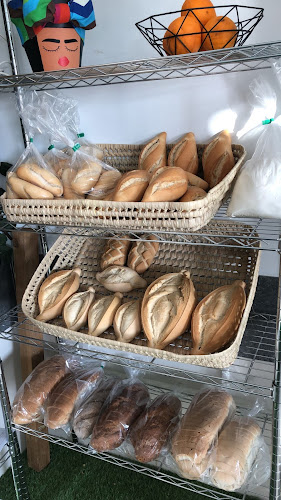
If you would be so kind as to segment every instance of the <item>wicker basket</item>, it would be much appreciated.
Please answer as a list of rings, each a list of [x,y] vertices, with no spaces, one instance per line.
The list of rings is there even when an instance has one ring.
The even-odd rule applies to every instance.
[[[22,308],[25,315],[40,329],[46,333],[80,342],[117,350],[126,351],[168,360],[211,367],[220,368],[229,366],[236,358],[243,335],[255,293],[258,276],[259,264],[259,255],[258,246],[256,249],[209,247],[171,243],[160,244],[159,251],[152,265],[143,275],[149,284],[154,280],[165,273],[174,272],[184,269],[189,269],[199,300],[216,288],[225,284],[230,284],[235,280],[240,279],[246,282],[247,303],[236,338],[230,346],[216,354],[199,356],[189,355],[189,349],[191,341],[190,333],[186,332],[163,350],[149,348],[144,334],[139,335],[136,339],[129,344],[117,342],[112,328],[100,337],[91,337],[85,332],[74,332],[63,327],[62,319],[55,320],[51,323],[43,323],[33,319],[38,315],[37,296],[40,286],[50,268],[56,270],[77,267],[82,267],[82,281],[81,290],[93,284],[97,295],[106,295],[111,294],[95,281],[95,274],[99,269],[99,261],[105,245],[105,240],[73,236],[60,236],[39,266],[25,292],[22,302]],[[144,290],[136,290],[125,295],[124,300],[129,300],[143,296]],[[212,222],[213,230],[221,231],[220,222]]]
[[[166,228],[172,230],[184,229],[190,231],[195,231],[206,225],[213,217],[221,205],[224,198],[230,190],[232,183],[242,164],[246,154],[244,148],[239,145],[233,145],[233,151],[236,164],[229,174],[216,186],[210,190],[205,198],[200,200],[186,203],[187,202],[121,202],[86,200],[16,200],[6,199],[4,194],[2,198],[3,209],[8,220],[17,223],[44,224],[52,225],[110,227],[132,229],[145,228],[153,230]],[[140,152],[143,146],[127,145],[115,145],[98,145],[104,150],[104,161],[124,172],[138,168],[138,160]],[[198,155],[201,160],[204,145],[198,145]],[[169,145],[167,149],[171,149],[172,145]]]

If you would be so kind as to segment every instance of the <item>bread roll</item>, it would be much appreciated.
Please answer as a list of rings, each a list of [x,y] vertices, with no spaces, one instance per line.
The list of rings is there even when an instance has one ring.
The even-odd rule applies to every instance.
[[[221,390],[210,390],[206,389],[195,396],[180,423],[179,427],[172,440],[172,454],[177,464],[182,475],[189,479],[198,479],[203,475],[213,462],[214,458],[212,451],[216,439],[227,419],[231,418],[235,411],[236,407],[232,396],[226,392]]]
[[[18,199],[19,197],[12,189],[9,183],[9,180],[12,176],[17,178],[16,173],[14,172],[7,172],[6,177],[6,199]]]
[[[122,175],[121,179],[118,182],[112,196],[112,200],[114,201],[133,202],[141,200],[146,189],[149,183],[149,177],[147,172],[138,170],[133,170]]]
[[[167,393],[155,398],[152,403],[148,406],[131,427],[129,435],[131,441],[134,447],[136,459],[140,462],[145,463],[150,462],[158,458],[163,447],[167,445],[169,440],[179,421],[181,409],[181,402],[175,395]]]
[[[58,197],[62,196],[63,192],[63,187],[61,181],[52,173],[46,169],[38,166],[38,165],[31,163],[29,164],[24,164],[20,165],[17,169],[17,175],[19,178],[31,183],[49,192]]]
[[[101,200],[114,190],[116,184],[122,175],[119,171],[115,170],[107,170],[102,172],[97,183],[95,185],[93,189],[87,196],[88,199],[92,199]]]
[[[77,409],[74,416],[73,423],[73,429],[78,439],[86,439],[91,435],[93,428],[97,421],[99,414],[104,403],[109,394],[113,388],[116,384],[118,380],[114,378],[110,378],[106,380],[101,380],[97,387],[81,405]]]
[[[77,268],[71,270],[64,270],[53,273],[44,280],[40,287],[38,294],[38,302],[40,313],[36,319],[39,321],[48,321],[57,317],[61,314],[66,301],[74,293],[78,290],[80,281],[81,269]]]
[[[101,257],[100,266],[102,270],[106,269],[108,267],[113,265],[124,266],[127,259],[127,255],[130,244],[129,235],[124,235],[122,240],[112,239],[108,240],[106,245],[105,250]]]
[[[226,285],[218,288],[206,296],[197,306],[192,317],[191,332],[193,344],[192,350],[192,354],[208,354],[213,353],[222,348],[234,338],[237,332],[246,303],[245,286],[247,285],[242,281],[235,281],[230,285]]]
[[[113,320],[116,312],[121,303],[123,295],[117,291],[114,295],[103,297],[95,301],[91,306],[88,313],[88,325],[89,329],[88,334],[94,336],[98,336],[105,332],[113,323]]]
[[[149,268],[153,261],[158,250],[159,246],[158,238],[154,235],[148,235],[147,239],[150,241],[138,241],[133,244],[128,256],[128,264],[127,262],[128,267],[134,270],[139,274],[143,273]]]
[[[88,161],[83,167],[79,169],[71,182],[71,188],[77,193],[81,195],[86,193],[94,187],[98,181],[102,170],[102,166],[98,163],[93,161]]]
[[[202,157],[202,162],[204,174],[204,177],[208,183],[211,188],[218,184],[230,171],[234,167],[235,163],[232,150],[231,143],[231,138],[230,134],[226,131],[222,131],[219,136],[214,139],[208,144],[204,150]]]
[[[107,290],[115,292],[120,292],[124,293],[136,289],[140,288],[144,288],[147,286],[147,282],[142,278],[134,271],[127,267],[118,266],[114,265],[107,268],[102,272],[96,274],[96,278],[98,282],[102,284]]]
[[[26,181],[19,178],[15,175],[14,175],[9,178],[9,186],[14,193],[16,194],[16,198],[25,199],[53,199],[54,195],[51,192],[41,188],[31,183]]]
[[[167,136],[166,132],[162,132],[150,141],[142,150],[139,157],[139,169],[147,171],[150,175],[158,168],[166,165],[166,136]]]
[[[141,331],[142,326],[141,323],[141,299],[128,302],[120,306],[116,312],[113,323],[115,334],[118,341],[127,343],[133,340]]]
[[[89,287],[87,291],[75,293],[67,300],[64,306],[63,311],[63,318],[66,325],[68,329],[75,331],[79,331],[87,322],[88,314],[89,309],[94,299],[95,291],[93,287]]]
[[[84,199],[84,195],[77,194],[71,187],[71,183],[74,178],[76,174],[75,170],[70,168],[65,168],[62,173],[61,178],[63,185],[63,198],[66,199]]]
[[[179,199],[179,202],[187,202],[199,200],[205,198],[207,195],[207,193],[202,189],[198,187],[192,186],[190,186],[187,190],[185,194]]]
[[[168,166],[174,166],[179,167],[186,171],[197,174],[198,170],[198,159],[197,148],[194,134],[191,132],[186,134],[183,138],[174,145],[170,152],[168,159]]]
[[[208,190],[209,186],[207,182],[196,175],[193,174],[189,172],[186,172],[186,176],[188,183],[188,187],[193,186],[198,187],[204,190],[204,191]]]
[[[157,169],[153,171],[155,172],[150,176],[150,183],[151,183],[157,178],[159,174],[163,172],[168,168],[170,167],[166,166],[163,166],[158,168]]]
[[[46,402],[45,407],[46,412],[45,417],[45,425],[51,429],[56,429],[65,426],[70,420],[76,402],[79,398],[83,398],[87,392],[93,389],[102,375],[102,370],[99,368],[90,370],[85,369],[81,369],[78,371],[68,373],[56,386],[49,396]]]
[[[211,478],[214,485],[219,488],[229,491],[234,491],[242,486],[245,482],[258,452],[260,447],[260,442],[261,430],[258,424],[252,418],[244,417],[237,417],[226,424],[219,436],[215,457],[211,473]]]
[[[58,355],[46,360],[37,365],[18,390],[15,396],[12,407],[13,421],[15,424],[24,425],[40,419],[42,407],[49,394],[56,385],[65,376],[66,370],[66,364],[64,358]]]
[[[143,196],[142,202],[149,202],[174,201],[178,200],[187,191],[188,183],[185,171],[180,168],[176,167],[171,167],[166,169],[156,177],[156,179],[150,183]]]
[[[184,270],[178,273],[173,273],[164,275],[157,279],[147,288],[142,302],[141,315],[143,328],[149,343],[149,346],[158,349],[162,349],[183,333],[188,327],[190,323],[192,313],[196,305],[196,293],[188,271]]]
[[[131,425],[138,417],[144,409],[149,400],[149,394],[145,385],[138,381],[132,381],[125,379],[117,384],[107,398],[101,411],[97,422],[94,427],[91,439],[90,444],[96,451],[103,452],[114,449],[120,446],[125,439]]]

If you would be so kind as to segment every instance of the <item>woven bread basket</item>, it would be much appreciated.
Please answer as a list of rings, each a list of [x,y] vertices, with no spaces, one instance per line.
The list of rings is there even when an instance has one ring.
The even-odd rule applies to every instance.
[[[190,231],[195,231],[206,225],[216,213],[230,189],[233,181],[241,166],[245,157],[246,153],[243,147],[239,145],[232,145],[235,161],[235,165],[226,177],[216,186],[210,190],[205,198],[197,201],[189,202],[119,202],[92,200],[22,200],[6,199],[5,194],[1,197],[3,209],[8,220],[17,223],[43,224],[54,225],[108,227],[132,229],[143,228],[154,230],[166,228],[172,230],[184,229]],[[104,162],[124,172],[138,168],[138,161],[140,152],[143,146],[104,144],[98,146],[104,151]],[[198,154],[200,162],[205,145],[198,145]],[[168,153],[173,145],[167,145]]]
[[[72,236],[60,236],[38,267],[25,292],[22,302],[22,308],[25,315],[40,329],[46,333],[71,340],[121,351],[127,351],[162,359],[217,368],[228,367],[236,358],[246,325],[256,289],[259,267],[259,254],[258,247],[254,249],[237,248],[209,247],[182,244],[177,242],[160,244],[158,253],[151,267],[142,275],[149,284],[161,275],[185,269],[189,270],[198,296],[199,301],[217,287],[227,284],[231,284],[234,280],[245,280],[246,286],[247,304],[235,339],[232,344],[220,352],[214,354],[201,356],[189,355],[189,348],[191,344],[190,332],[186,332],[163,350],[153,349],[148,347],[145,335],[142,333],[129,344],[116,341],[113,328],[99,337],[88,336],[86,329],[81,332],[74,332],[63,326],[61,317],[49,323],[43,323],[35,319],[39,312],[37,302],[37,296],[41,283],[46,277],[49,269],[56,270],[78,267],[82,269],[81,291],[92,284],[96,291],[96,297],[111,294],[100,285],[95,279],[96,272],[100,270],[99,263],[106,241],[102,239]],[[124,295],[124,301],[132,300],[143,296],[145,290],[137,290]],[[220,222],[212,222],[213,230],[221,231]],[[237,224],[233,224],[234,231]]]

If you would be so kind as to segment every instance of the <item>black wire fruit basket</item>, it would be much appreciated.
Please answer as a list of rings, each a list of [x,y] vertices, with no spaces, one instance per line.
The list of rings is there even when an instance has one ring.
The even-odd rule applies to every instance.
[[[263,17],[264,8],[251,7],[236,5],[227,5],[225,6],[201,7],[190,9],[179,10],[161,14],[156,14],[136,23],[136,26],[154,49],[162,56],[180,54],[233,47],[243,45]],[[203,12],[208,10],[209,20],[206,25],[202,23]]]

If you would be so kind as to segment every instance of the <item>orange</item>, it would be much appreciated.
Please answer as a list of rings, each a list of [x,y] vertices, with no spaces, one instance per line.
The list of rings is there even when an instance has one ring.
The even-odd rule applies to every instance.
[[[177,55],[192,52],[197,52],[201,45],[201,40],[202,36],[201,27],[200,23],[193,17],[189,16],[185,19],[182,17],[177,18],[170,24],[168,29],[165,34],[163,41],[163,47],[165,51],[168,55],[177,54]],[[178,35],[176,39],[174,35]]]
[[[227,47],[233,47],[236,41],[238,32],[235,24],[230,18],[222,16],[218,16],[209,20],[205,27],[206,32],[202,31],[202,46],[201,50],[205,50],[219,49]]]
[[[193,13],[202,24],[203,25],[205,25],[211,18],[216,17],[216,13],[214,8],[213,7],[213,3],[209,0],[185,0],[185,1],[182,6],[182,16],[184,16],[188,13],[183,11],[186,9],[196,9]]]

